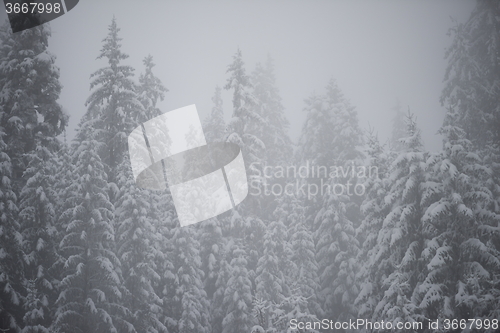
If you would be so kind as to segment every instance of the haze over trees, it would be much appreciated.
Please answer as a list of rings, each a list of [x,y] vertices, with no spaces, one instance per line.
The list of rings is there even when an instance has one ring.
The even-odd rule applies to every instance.
[[[291,327],[292,320],[315,323],[324,317],[337,322],[360,318],[372,321],[423,323],[424,332],[442,332],[427,325],[430,321],[450,319],[500,319],[500,57],[500,3],[479,0],[469,20],[452,28],[453,42],[446,52],[448,63],[441,100],[446,113],[440,131],[444,139],[441,152],[432,153],[424,150],[416,117],[396,106],[392,139],[388,143],[379,142],[375,131],[362,131],[356,110],[334,78],[324,83],[325,90],[305,97],[303,108],[306,117],[297,145],[287,135],[289,125],[276,81],[274,60],[269,56],[252,70],[247,68],[241,48],[227,58],[226,82],[214,82],[213,108],[203,124],[207,142],[228,141],[240,145],[246,163],[250,195],[237,208],[201,223],[181,228],[169,190],[160,191],[140,189],[133,180],[128,154],[127,137],[136,126],[163,113],[156,105],[170,93],[155,74],[153,57],[146,54],[139,75],[127,64],[117,21],[113,18],[97,55],[107,63],[91,75],[91,91],[75,139],[69,144],[58,139],[69,119],[57,102],[61,88],[55,57],[46,51],[51,32],[47,24],[13,35],[6,23],[0,30],[0,330],[11,333],[53,332],[68,333],[120,332],[177,333],[321,332],[320,328],[301,329]],[[280,166],[289,172],[306,166],[317,173],[273,172]],[[223,88],[232,93],[232,101],[222,101]],[[224,115],[230,108],[233,112],[226,125]],[[495,326],[475,330],[495,332]],[[374,166],[376,173],[365,171]]]

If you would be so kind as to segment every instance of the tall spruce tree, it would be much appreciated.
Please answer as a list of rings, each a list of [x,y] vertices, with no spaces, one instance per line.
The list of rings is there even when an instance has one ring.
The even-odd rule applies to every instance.
[[[454,38],[452,44],[447,51],[448,66],[445,77],[446,86],[442,92],[441,101],[447,108],[452,108],[455,114],[453,125],[463,130],[465,139],[470,141],[474,152],[479,155],[484,171],[477,184],[484,189],[488,189],[489,194],[482,199],[473,212],[482,212],[475,217],[483,236],[479,240],[491,250],[500,251],[500,231],[499,227],[500,213],[500,107],[497,99],[500,94],[500,60],[498,56],[500,45],[500,26],[498,22],[500,15],[500,5],[497,1],[477,1],[474,9],[466,23],[456,25],[451,31]],[[497,277],[495,282],[487,287],[492,295],[497,295],[496,291],[500,288],[499,281]],[[498,316],[500,306],[496,306],[492,313]],[[498,272],[492,276],[499,276]]]
[[[257,113],[255,107],[256,103],[255,98],[252,93],[252,85],[250,77],[247,75],[244,62],[242,56],[241,50],[239,48],[233,57],[233,61],[228,67],[227,72],[230,75],[223,89],[229,90],[233,90],[233,99],[232,97],[233,111],[230,123],[229,121],[226,141],[238,144],[242,150],[243,158],[247,167],[249,182],[258,188],[263,182],[260,171],[264,155],[265,145],[261,138],[261,132],[264,122],[263,118]],[[259,199],[255,197],[247,200],[239,209],[241,212],[246,205],[248,211],[259,212],[261,203]]]
[[[92,81],[90,86],[93,90],[86,102],[88,109],[85,120],[93,119],[97,135],[95,139],[103,144],[99,152],[107,174],[108,182],[116,184],[118,172],[118,168],[123,161],[126,155],[127,136],[136,125],[136,118],[142,118],[138,116],[144,113],[142,103],[138,100],[135,83],[132,79],[134,68],[121,64],[122,60],[128,59],[128,55],[121,51],[121,39],[118,35],[119,31],[115,17],[108,28],[108,34],[103,41],[103,46],[97,59],[107,59],[108,65],[91,74]],[[116,193],[110,193],[113,204]]]
[[[287,164],[291,161],[292,151],[292,144],[287,132],[289,123],[284,114],[284,107],[281,102],[280,94],[276,84],[276,79],[274,71],[274,62],[269,54],[265,64],[258,63],[251,77],[256,111],[264,121],[261,135],[261,139],[265,146],[265,151],[264,160],[266,164],[274,166]]]
[[[265,64],[257,63],[256,67],[252,74],[251,78],[255,100],[255,109],[257,113],[264,121],[260,127],[259,135],[265,147],[261,163],[264,168],[267,165],[273,167],[284,167],[290,164],[293,159],[293,148],[292,143],[288,135],[289,122],[284,113],[285,107],[282,105],[280,93],[276,83],[273,60],[269,54]],[[265,219],[272,220],[272,213],[276,208],[277,202],[270,191],[273,187],[286,185],[286,179],[272,175],[268,175],[263,178],[266,188],[263,190],[269,192],[264,194],[267,198],[261,204],[263,213],[261,216]]]
[[[355,198],[354,187],[357,183],[355,165],[361,162],[363,155],[360,151],[362,140],[355,109],[345,98],[335,80],[331,79],[326,88],[326,95],[309,99],[308,117],[302,133],[299,151],[303,161],[318,171],[314,178],[308,180],[310,186],[316,189],[316,195],[310,198],[308,213],[314,220],[313,229],[315,234],[316,258],[318,262],[321,287],[322,307],[326,314],[344,319],[353,317],[355,313],[353,302],[358,292],[355,277],[357,267],[355,259],[359,246],[355,236],[355,229],[358,225],[360,216],[358,204],[359,198]],[[312,152],[307,150],[306,146],[313,146]]]
[[[416,301],[418,288],[422,280],[421,274],[423,267],[422,252],[425,240],[421,221],[426,208],[426,199],[432,195],[432,187],[426,190],[426,168],[425,163],[428,154],[424,152],[418,129],[413,115],[409,113],[407,119],[407,137],[403,139],[406,149],[401,152],[393,163],[390,173],[391,187],[384,200],[391,206],[391,210],[385,218],[378,235],[372,259],[382,263],[379,267],[373,262],[374,275],[383,276],[382,289],[379,293],[382,297],[375,308],[373,318],[382,318],[395,324],[399,322],[423,322],[425,318],[421,312]],[[390,263],[383,263],[386,259]]]
[[[440,131],[444,136],[444,149],[440,156],[431,161],[430,170],[435,180],[434,190],[436,199],[428,207],[423,217],[423,224],[427,240],[423,254],[426,265],[424,271],[425,279],[419,288],[420,300],[419,306],[430,320],[485,318],[493,319],[496,306],[495,301],[500,294],[496,277],[500,268],[500,253],[490,240],[490,233],[495,233],[495,229],[490,230],[489,220],[493,217],[484,207],[484,203],[493,201],[492,194],[482,181],[488,173],[479,155],[473,152],[472,143],[466,137],[466,133],[457,125],[460,116],[456,110],[450,108]]]
[[[331,174],[335,177],[330,177],[330,169],[335,168],[342,168],[350,171],[347,173],[351,176],[354,163],[358,164],[363,156],[359,149],[362,143],[362,134],[358,124],[357,115],[355,109],[344,96],[334,79],[331,79],[326,88],[326,95],[313,95],[305,101],[307,114],[305,123],[303,126],[297,153],[297,161],[311,170],[318,170],[315,176],[309,175],[307,181],[314,189],[314,186],[325,195],[324,189],[329,177],[333,187],[337,183],[345,183],[350,179],[353,187],[356,183],[355,178],[337,177],[336,173]],[[316,195],[309,198],[306,215],[311,224],[324,203],[321,195]],[[349,214],[353,213],[359,219],[359,210],[353,202],[348,202],[347,209]],[[315,230],[319,227],[315,226]]]
[[[452,107],[457,110],[457,124],[465,131],[467,139],[471,140],[475,147],[481,148],[491,144],[500,145],[500,107],[498,103],[498,97],[500,93],[500,61],[498,54],[500,47],[500,27],[498,23],[500,16],[500,4],[495,1],[480,0],[476,2],[476,5],[468,21],[463,24],[458,24],[450,31],[454,37],[452,45],[447,49],[446,56],[449,62],[445,77],[446,86],[441,95],[441,102]]]

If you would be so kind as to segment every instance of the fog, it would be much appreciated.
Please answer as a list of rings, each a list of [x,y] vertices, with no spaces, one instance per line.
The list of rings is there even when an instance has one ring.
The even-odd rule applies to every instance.
[[[123,62],[136,68],[136,79],[143,70],[142,59],[150,53],[156,62],[155,73],[169,90],[164,101],[158,105],[164,112],[195,103],[202,119],[208,114],[212,106],[211,98],[216,85],[223,86],[227,78],[226,69],[238,47],[242,50],[248,74],[252,72],[257,61],[264,62],[269,53],[275,60],[277,82],[290,124],[290,136],[294,141],[298,138],[305,115],[303,100],[315,92],[322,94],[329,79],[335,78],[345,95],[357,109],[361,128],[373,127],[383,141],[390,136],[392,109],[398,99],[405,110],[409,107],[416,115],[426,148],[432,151],[439,150],[442,141],[436,133],[444,116],[444,109],[439,102],[446,67],[445,50],[452,40],[446,33],[454,24],[453,19],[462,22],[467,19],[474,5],[473,1],[207,1],[108,1],[82,0],[71,12],[51,22],[52,32],[49,49],[56,55],[63,86],[60,102],[70,116],[67,137],[72,138],[80,118],[86,110],[84,103],[89,95],[90,74],[105,65],[103,61],[96,60],[113,14],[121,30],[122,50],[131,56]],[[226,118],[231,116],[231,92],[225,91],[223,96]]]

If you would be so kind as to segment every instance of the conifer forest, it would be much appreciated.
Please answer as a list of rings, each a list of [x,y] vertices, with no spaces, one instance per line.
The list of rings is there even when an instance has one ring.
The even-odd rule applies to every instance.
[[[446,63],[440,100],[443,121],[439,130],[443,145],[432,152],[423,143],[420,124],[426,121],[415,116],[412,106],[396,106],[391,112],[391,139],[380,140],[376,128],[367,129],[360,121],[357,109],[334,76],[322,83],[322,91],[304,92],[303,104],[296,107],[305,115],[300,133],[290,135],[290,124],[277,82],[279,64],[271,54],[250,68],[245,60],[246,48],[235,44],[225,67],[217,68],[226,81],[213,83],[211,107],[201,121],[207,142],[231,142],[240,146],[246,168],[249,194],[241,204],[213,218],[181,228],[170,191],[139,188],[132,174],[127,139],[133,129],[167,111],[158,104],[172,94],[154,65],[164,61],[145,51],[141,69],[128,65],[127,36],[121,32],[121,17],[107,18],[107,29],[99,31],[100,48],[87,51],[97,58],[86,85],[90,88],[74,137],[66,136],[72,106],[59,103],[63,85],[57,57],[48,48],[55,37],[48,23],[13,34],[7,21],[0,28],[0,332],[17,333],[283,333],[344,332],[500,332],[500,1],[478,0],[466,21],[450,23],[450,44],[442,47]]]

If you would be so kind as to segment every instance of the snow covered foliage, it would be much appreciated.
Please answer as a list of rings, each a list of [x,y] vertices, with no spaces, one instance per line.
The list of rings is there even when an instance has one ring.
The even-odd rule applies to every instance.
[[[500,6],[498,2],[478,1],[468,21],[464,23],[456,24],[451,30],[453,42],[447,51],[448,67],[445,78],[446,86],[442,93],[441,100],[444,106],[449,110],[441,131],[445,135],[444,156],[445,165],[441,167],[449,172],[442,171],[444,180],[448,180],[443,186],[444,194],[442,200],[445,205],[436,205],[449,217],[455,216],[459,225],[468,235],[454,238],[452,243],[448,238],[446,244],[454,249],[453,255],[448,251],[440,250],[449,254],[449,261],[455,260],[464,266],[461,275],[457,274],[453,280],[454,288],[444,295],[449,298],[448,312],[464,316],[482,316],[486,318],[497,318],[500,314],[498,303],[500,286],[499,282],[500,220],[500,109],[498,101],[500,82],[499,64],[500,32],[498,21],[500,17]],[[439,218],[444,224],[445,218]]]
[[[246,73],[245,65],[242,57],[242,53],[239,48],[233,57],[233,61],[228,67],[227,72],[229,76],[224,89],[233,91],[233,96],[232,100],[233,108],[233,115],[228,125],[227,137],[227,141],[238,144],[243,149],[245,162],[249,164],[261,160],[263,155],[262,153],[265,147],[260,136],[260,130],[264,123],[262,117],[256,112],[255,107],[256,102],[251,90],[252,86],[250,78]]]
[[[6,145],[5,150],[10,157],[13,168],[14,189],[17,195],[25,182],[22,176],[28,162],[23,154],[33,151],[36,145],[36,137],[39,132],[42,138],[52,138],[60,134],[66,125],[67,117],[63,112],[61,107],[57,102],[61,88],[59,81],[59,69],[55,64],[55,56],[47,51],[48,41],[51,34],[50,26],[45,24],[13,34],[7,22],[0,29],[0,123],[5,134],[4,139]],[[46,141],[42,139],[41,144],[46,145]]]
[[[195,228],[187,228],[177,227],[174,231],[173,239],[174,251],[174,264],[176,272],[176,279],[175,283],[176,293],[174,299],[177,304],[179,313],[177,319],[177,326],[180,333],[192,333],[197,332],[206,333],[210,332],[210,319],[209,304],[203,283],[204,278],[204,274],[201,268],[201,261],[199,249],[200,245],[195,236]]]
[[[52,322],[54,305],[57,295],[57,277],[54,266],[58,258],[57,251],[58,242],[55,207],[58,203],[58,194],[55,189],[57,169],[54,156],[47,147],[38,145],[33,153],[28,157],[29,163],[24,175],[27,181],[21,192],[19,206],[20,210],[19,215],[24,265],[24,276],[23,283],[26,290],[24,325],[23,332],[47,332]]]
[[[435,178],[435,182],[429,182],[429,186],[435,194],[435,199],[425,212],[422,223],[427,240],[422,253],[425,265],[422,269],[426,277],[419,287],[419,307],[425,311],[427,318],[432,319],[481,317],[491,315],[487,312],[494,307],[495,297],[498,293],[495,277],[500,268],[499,251],[492,243],[490,236],[495,233],[495,228],[491,229],[490,219],[494,217],[483,206],[483,202],[492,202],[491,193],[482,181],[489,172],[479,156],[472,151],[472,142],[466,139],[466,133],[458,125],[458,113],[450,107],[441,130],[445,138],[443,151],[440,156],[430,160],[430,170]]]
[[[123,284],[126,289],[123,299],[123,303],[130,311],[130,321],[138,332],[146,332],[150,333],[167,332],[167,329],[159,319],[163,306],[163,301],[154,288],[154,284],[161,280],[157,264],[158,260],[164,260],[165,256],[157,246],[161,241],[161,237],[154,225],[151,218],[151,212],[155,210],[151,205],[150,195],[149,191],[137,187],[133,178],[130,166],[124,163],[121,169],[119,182],[120,192],[116,206],[116,214],[117,254],[122,266]]]
[[[357,277],[360,291],[355,301],[358,311],[358,318],[370,318],[380,298],[381,290],[384,274],[390,267],[389,261],[385,258],[380,260],[376,258],[376,248],[378,233],[381,229],[385,218],[389,212],[391,207],[384,199],[388,193],[390,184],[388,180],[388,174],[390,161],[389,153],[385,147],[381,145],[377,137],[373,132],[368,133],[367,146],[368,165],[372,166],[377,168],[377,173],[375,177],[368,177],[364,183],[365,189],[365,195],[360,208],[363,218],[360,225],[356,231],[357,238],[361,240],[360,249],[356,259],[359,264],[359,271]]]
[[[61,216],[66,227],[59,250],[64,259],[64,263],[54,325],[61,332],[135,332],[133,325],[124,319],[130,310],[120,304],[123,294],[123,281],[119,259],[115,254],[115,231],[112,223],[113,215],[113,206],[108,198],[106,176],[103,164],[97,152],[100,144],[93,136],[93,129],[84,127],[80,130],[85,132],[86,140],[74,144],[73,161],[75,165],[74,178],[65,201],[68,208]]]
[[[315,244],[311,226],[307,224],[305,216],[305,209],[303,199],[299,196],[285,196],[280,201],[274,215],[276,219],[280,220],[287,226],[288,242],[288,247],[287,251],[288,259],[285,278],[289,290],[289,294],[294,293],[301,295],[307,299],[307,306],[309,313],[314,314],[320,317],[322,312],[318,299],[320,280],[318,274],[319,267],[315,255]]]
[[[21,297],[20,293],[21,287],[19,284],[22,279],[23,274],[22,255],[22,238],[19,231],[19,224],[16,219],[18,208],[16,204],[17,198],[11,186],[12,167],[11,160],[6,152],[6,145],[3,139],[4,135],[3,128],[0,127],[0,321],[0,327],[5,330],[11,329],[17,331],[20,327],[22,318],[17,311],[21,305]]]
[[[256,273],[256,297],[265,301],[271,304],[278,304],[284,296],[289,294],[287,282],[285,279],[285,275],[288,270],[289,261],[287,238],[287,233],[285,225],[280,221],[273,221],[267,228],[263,244],[263,254],[258,261]]]
[[[500,144],[500,107],[498,103],[498,96],[500,92],[500,74],[497,69],[500,61],[498,54],[500,47],[500,40],[498,22],[500,15],[500,3],[493,1],[478,1],[467,23],[456,24],[450,31],[453,36],[453,42],[446,52],[448,63],[445,79],[446,86],[442,93],[441,99],[442,103],[457,109],[458,116],[456,120],[458,125],[465,131],[467,139],[471,140],[476,147],[482,147],[491,143]]]
[[[309,165],[313,168],[325,168],[322,176],[311,177],[306,181],[319,189],[323,189],[326,182],[332,189],[336,186],[346,186],[348,181],[354,185],[357,181],[350,171],[347,176],[331,174],[332,167],[348,170],[354,169],[356,165],[361,164],[363,156],[361,151],[362,139],[362,133],[358,124],[357,113],[354,108],[344,96],[335,80],[331,78],[326,87],[326,93],[322,95],[313,95],[305,101],[307,114],[305,122],[302,128],[296,160],[302,165]],[[329,199],[325,198],[321,195],[316,195],[309,198],[308,207],[306,215],[311,224],[321,209]],[[347,204],[349,211],[355,211],[360,209],[352,206],[359,204],[353,201]],[[325,192],[334,192],[325,190],[323,194],[329,195]],[[316,225],[314,231],[318,226]]]
[[[354,301],[358,293],[355,276],[358,269],[355,259],[360,244],[355,237],[355,225],[348,217],[346,213],[346,206],[349,200],[348,196],[339,196],[334,193],[330,193],[326,196],[323,207],[318,213],[315,220],[316,228],[315,232],[316,244],[316,259],[319,265],[320,293],[322,308],[327,316],[333,318],[341,320],[347,320],[355,315]]]
[[[247,255],[243,249],[236,246],[232,252],[233,258],[230,263],[231,269],[231,274],[227,282],[226,288],[224,293],[223,306],[226,310],[222,324],[223,328],[222,333],[244,333],[248,332],[253,323],[252,312],[252,284],[247,267]]]
[[[317,177],[307,179],[308,183],[321,189],[321,194],[308,199],[306,213],[309,225],[314,234],[320,286],[321,308],[325,314],[333,318],[351,318],[355,313],[353,302],[357,295],[356,275],[357,267],[355,260],[359,246],[355,233],[358,222],[359,212],[358,199],[347,195],[347,190],[337,191],[357,183],[357,179],[349,172],[345,175],[331,174],[332,168],[355,169],[355,163],[361,162],[363,156],[361,152],[362,138],[355,109],[344,96],[334,79],[331,79],[326,88],[326,94],[321,96],[315,95],[306,100],[307,117],[299,142],[298,159],[301,163],[324,168],[323,178]]]

